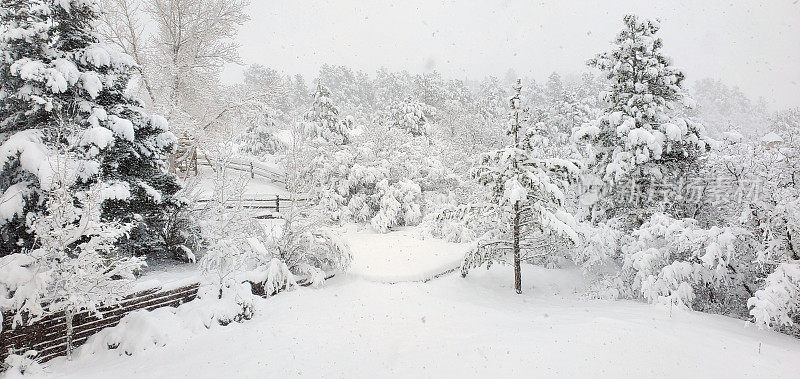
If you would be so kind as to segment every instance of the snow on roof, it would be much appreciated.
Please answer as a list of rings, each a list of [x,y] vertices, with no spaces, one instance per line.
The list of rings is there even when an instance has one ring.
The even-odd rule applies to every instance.
[[[761,142],[766,143],[782,143],[783,139],[777,134],[773,132],[770,132],[762,137]]]
[[[744,140],[744,136],[740,133],[738,131],[732,130],[733,131],[728,131],[723,133],[723,139],[734,142],[741,142]]]

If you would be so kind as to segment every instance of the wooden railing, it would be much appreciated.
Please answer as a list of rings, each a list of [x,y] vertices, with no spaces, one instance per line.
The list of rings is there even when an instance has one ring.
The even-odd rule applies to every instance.
[[[98,318],[96,314],[85,311],[76,314],[73,318],[72,349],[85,343],[88,338],[105,328],[116,326],[125,315],[137,310],[152,310],[163,307],[175,307],[196,299],[200,283],[193,283],[181,287],[167,290],[156,288],[135,293],[128,296],[116,304],[99,308],[102,318]],[[38,354],[35,359],[39,362],[44,362],[56,357],[67,355],[67,324],[64,312],[56,312],[37,320],[29,325],[21,325],[13,327],[11,314],[3,313],[2,331],[0,331],[0,363],[10,354],[22,354],[29,350],[36,350]],[[264,286],[258,283],[251,283],[253,294],[263,297],[268,297],[283,291],[285,287],[280,288],[272,293],[266,293]],[[299,286],[310,286],[311,282],[302,279],[297,282]],[[325,279],[330,279],[334,275],[329,275]]]
[[[267,196],[255,196],[244,198],[229,199],[226,203],[226,207],[231,208],[236,207],[240,205],[244,208],[254,210],[260,210],[267,211],[262,215],[255,217],[259,218],[276,218],[282,209],[288,209],[294,203],[304,204],[308,199],[295,199],[283,198],[278,195]],[[206,206],[214,200],[210,199],[196,199],[196,206],[199,210]]]
[[[117,325],[124,316],[133,311],[142,309],[151,310],[163,307],[175,307],[196,298],[199,284],[195,283],[189,285],[169,290],[163,290],[157,288],[136,293],[126,297],[117,304],[99,308],[102,318],[98,318],[96,314],[86,311],[75,314],[73,319],[72,348],[80,346],[92,335],[105,328]],[[67,354],[67,325],[64,311],[48,315],[28,325],[24,325],[13,328],[11,314],[3,314],[3,324],[0,333],[0,362],[11,353],[21,354],[28,350],[36,350],[38,354],[36,360],[42,362]]]
[[[263,178],[273,182],[285,184],[285,178],[284,173],[274,167],[252,160],[237,158],[232,158],[218,164],[224,164],[225,168],[231,170],[243,172],[249,174],[251,178]],[[199,157],[197,159],[197,165],[204,166],[214,169],[218,168],[212,162],[204,153],[199,153]]]

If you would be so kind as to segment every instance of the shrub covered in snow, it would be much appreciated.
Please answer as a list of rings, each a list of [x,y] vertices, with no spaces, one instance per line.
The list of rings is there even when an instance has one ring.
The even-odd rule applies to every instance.
[[[653,302],[743,318],[749,317],[759,325],[797,333],[797,322],[800,318],[799,260],[790,254],[772,255],[760,242],[761,236],[755,234],[744,224],[733,224],[729,226],[704,228],[694,219],[676,219],[664,214],[656,213],[630,236],[621,240],[618,249],[622,266],[617,284],[621,295]]]
[[[343,222],[368,222],[378,231],[385,232],[396,226],[418,224],[422,218],[423,190],[435,188],[444,176],[444,168],[439,160],[430,155],[430,145],[421,137],[414,137],[405,131],[380,125],[373,125],[364,134],[353,139],[350,145],[316,144],[307,151],[311,164],[303,168],[304,174],[308,179],[307,185],[312,189],[311,193],[321,210],[330,215],[332,220]]]
[[[26,375],[32,376],[45,374],[43,367],[34,359],[37,354],[36,350],[29,350],[21,354],[12,354],[8,355],[2,364],[0,364],[1,371],[5,371],[3,374],[5,378],[14,378],[23,377]]]
[[[131,195],[126,182],[93,180],[86,184],[82,167],[83,162],[68,148],[53,152],[43,147],[39,150],[46,153],[46,166],[52,169],[42,172],[45,185],[39,191],[46,206],[42,213],[30,216],[27,221],[37,237],[35,248],[0,257],[0,311],[12,316],[12,326],[33,322],[46,315],[61,311],[65,312],[67,325],[66,336],[68,354],[71,350],[72,316],[84,310],[97,314],[98,306],[113,304],[127,294],[136,271],[145,264],[142,259],[117,253],[119,240],[130,230],[131,225],[102,219],[102,205],[110,199],[126,199]]]
[[[283,286],[296,285],[296,281],[300,278],[308,280],[315,286],[321,285],[328,273],[343,272],[349,266],[351,259],[349,247],[336,232],[327,228],[322,221],[308,214],[309,209],[294,208],[284,213],[284,219],[279,232],[270,234],[267,247],[272,253],[261,258],[268,259],[266,274],[261,281],[269,283],[265,288],[277,289]],[[267,291],[268,295],[274,291]]]
[[[795,323],[800,320],[800,313],[797,308],[798,297],[796,277],[793,273],[800,259],[799,249],[797,242],[800,238],[800,190],[798,183],[800,160],[800,149],[795,145],[772,147],[763,145],[758,141],[748,141],[737,138],[726,141],[715,147],[708,156],[704,167],[703,180],[696,184],[705,189],[698,203],[697,218],[704,225],[736,225],[747,230],[751,242],[747,249],[737,252],[746,257],[747,265],[754,279],[753,292],[746,305],[750,308],[749,316],[761,326],[771,326],[797,334],[800,330]],[[788,128],[776,127],[786,140],[796,139],[800,125]]]
[[[747,230],[735,227],[714,227],[707,229],[699,227],[694,219],[677,219],[658,213],[632,233],[633,240],[622,247],[623,263],[622,272],[626,279],[633,296],[640,297],[652,302],[665,303],[694,309],[740,316],[745,309],[744,303],[754,287],[751,265],[752,256],[747,254],[749,240]]]
[[[747,306],[751,308],[750,313],[755,323],[761,326],[790,328],[795,334],[799,333],[797,324],[800,320],[800,261],[786,262],[778,264],[774,271],[767,275],[763,288],[757,291],[747,302]]]

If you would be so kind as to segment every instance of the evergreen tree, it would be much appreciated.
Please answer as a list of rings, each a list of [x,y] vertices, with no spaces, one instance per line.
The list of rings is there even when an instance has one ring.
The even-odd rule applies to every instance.
[[[306,133],[315,139],[319,139],[336,144],[340,145],[349,143],[352,123],[348,118],[340,119],[340,112],[337,106],[333,103],[329,89],[326,86],[319,84],[312,95],[313,101],[311,108],[303,115],[306,122]]]
[[[505,103],[509,96],[509,95],[506,89],[502,87],[500,81],[495,77],[491,76],[483,80],[478,91],[478,101],[477,106],[480,113],[486,118],[492,120],[504,117],[506,104]]]
[[[132,196],[122,199],[113,199],[103,202],[102,219],[134,225],[120,248],[127,253],[160,252],[173,248],[175,253],[183,250],[173,234],[164,232],[164,227],[173,211],[182,205],[172,197],[179,188],[174,176],[166,173],[163,157],[171,150],[175,140],[163,117],[147,115],[139,101],[126,95],[125,90],[135,67],[130,56],[113,51],[94,34],[92,26],[101,13],[94,1],[21,0],[3,3],[0,19],[6,27],[0,37],[0,48],[4,53],[0,66],[2,90],[0,94],[0,142],[4,145],[2,190],[4,199],[13,196],[20,200],[12,210],[6,207],[0,228],[4,253],[23,251],[35,246],[36,236],[26,224],[28,220],[41,214],[47,206],[40,193],[46,184],[30,167],[32,145],[41,144],[39,151],[55,150],[67,143],[63,125],[74,125],[84,131],[78,144],[70,145],[83,163],[82,180],[74,185],[88,189],[94,182],[115,181],[125,183]],[[13,145],[21,139],[12,137],[19,133],[25,133],[29,147]]]
[[[541,124],[530,125],[527,109],[522,108],[521,80],[513,88],[514,94],[510,99],[509,128],[506,133],[513,138],[513,144],[483,155],[475,174],[479,182],[491,190],[489,207],[494,210],[496,227],[481,239],[473,250],[468,253],[462,266],[462,275],[466,276],[470,269],[494,262],[512,263],[514,268],[516,293],[521,293],[521,262],[534,259],[544,247],[551,244],[554,237],[577,241],[578,237],[572,226],[572,217],[563,209],[564,193],[568,178],[578,172],[576,162],[550,157],[543,153],[547,140],[540,133]]]
[[[419,102],[415,101],[409,96],[403,102],[396,102],[391,105],[386,116],[387,120],[385,121],[389,126],[405,130],[415,136],[429,136],[431,130],[431,126],[429,120],[435,113],[433,108]]]
[[[296,109],[306,109],[308,105],[308,97],[309,91],[304,77],[300,74],[296,74],[291,81],[292,83],[292,88],[291,92],[293,108]]]
[[[52,110],[52,101],[47,96],[49,92],[47,82],[35,81],[28,82],[37,71],[26,70],[24,77],[20,71],[30,62],[38,62],[46,57],[48,41],[53,38],[52,27],[49,23],[49,9],[43,0],[16,0],[5,2],[0,9],[0,51],[2,51],[0,69],[0,145],[10,148],[6,143],[15,133],[52,121],[46,109]],[[22,161],[12,161],[8,155],[21,153],[22,145],[13,149],[3,149],[0,153],[0,168],[3,172],[0,176],[0,246],[0,256],[32,247],[33,237],[26,227],[26,215],[36,210],[42,196],[41,192],[27,184],[37,179],[35,175],[22,167]],[[25,145],[31,146],[42,139],[42,135],[38,134],[27,140]],[[30,69],[34,68],[35,63],[30,63]],[[61,84],[53,82],[53,88]]]
[[[279,141],[275,138],[274,134],[277,128],[274,113],[264,104],[256,104],[248,108],[247,114],[243,114],[243,122],[247,128],[245,132],[240,138],[241,146],[241,150],[249,154],[256,156],[261,156],[265,154],[274,154],[280,147]]]
[[[596,215],[605,218],[623,217],[629,226],[638,226],[654,211],[681,208],[674,184],[697,169],[697,158],[708,146],[703,126],[677,112],[679,103],[690,107],[693,103],[682,87],[684,73],[671,65],[671,60],[661,52],[663,42],[656,35],[660,28],[659,20],[640,20],[636,15],[626,15],[624,19],[625,27],[618,35],[612,50],[601,54],[589,61],[589,65],[601,69],[610,83],[611,89],[603,94],[608,106],[601,117],[578,130],[574,137],[587,139],[593,164],[593,172],[607,184],[602,203],[595,206]]]
[[[547,100],[551,102],[558,101],[564,97],[565,91],[564,85],[562,81],[561,77],[557,72],[553,72],[548,78],[547,82],[545,84],[545,96]]]

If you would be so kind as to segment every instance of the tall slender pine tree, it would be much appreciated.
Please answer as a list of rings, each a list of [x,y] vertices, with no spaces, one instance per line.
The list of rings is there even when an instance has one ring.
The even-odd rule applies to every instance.
[[[521,97],[522,85],[519,79],[513,87],[513,95],[509,101],[510,110],[507,134],[513,138],[513,144],[483,155],[475,173],[479,182],[491,190],[489,201],[494,211],[496,228],[480,239],[474,249],[468,253],[462,266],[462,276],[466,276],[470,269],[495,262],[511,263],[514,268],[514,285],[517,293],[522,293],[521,263],[532,259],[541,254],[554,237],[577,241],[578,237],[572,227],[574,220],[563,208],[564,190],[568,183],[568,177],[577,174],[578,168],[575,162],[548,156],[544,153],[547,140],[541,133],[541,125],[530,125],[528,114]]]

